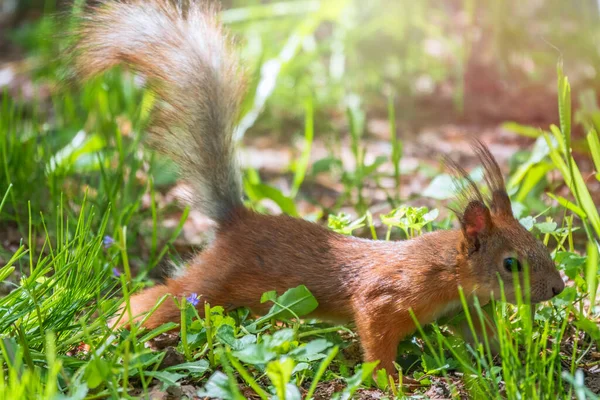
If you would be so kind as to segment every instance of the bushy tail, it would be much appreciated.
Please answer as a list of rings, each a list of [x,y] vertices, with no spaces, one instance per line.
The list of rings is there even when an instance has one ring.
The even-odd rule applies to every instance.
[[[241,181],[232,136],[244,88],[243,74],[228,38],[222,31],[215,8],[190,1],[189,7],[182,9],[167,0],[133,0],[125,2],[105,2],[85,13],[77,31],[77,43],[75,49],[75,65],[81,77],[90,77],[122,63],[147,77],[150,86],[156,94],[158,101],[150,128],[150,142],[155,148],[171,158],[179,165],[183,176],[193,188],[192,203],[203,213],[218,222],[226,221],[242,203]]]

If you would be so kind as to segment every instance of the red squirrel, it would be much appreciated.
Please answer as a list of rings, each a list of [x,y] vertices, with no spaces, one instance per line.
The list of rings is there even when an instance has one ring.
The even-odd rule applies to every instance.
[[[75,66],[81,78],[91,77],[121,63],[144,75],[158,100],[149,129],[149,139],[153,147],[177,162],[183,176],[193,189],[191,200],[195,208],[216,222],[217,226],[213,242],[191,262],[182,276],[169,279],[130,298],[132,317],[123,316],[121,326],[140,319],[166,294],[181,297],[196,293],[203,301],[229,309],[245,306],[258,314],[266,312],[268,306],[260,302],[262,293],[274,290],[280,293],[302,284],[307,286],[320,303],[314,315],[322,320],[355,322],[366,361],[380,360],[379,367],[392,371],[399,341],[416,330],[410,309],[422,325],[461,310],[459,286],[470,300],[476,295],[482,304],[488,302],[492,293],[499,294],[501,277],[509,301],[514,300],[513,271],[529,265],[532,303],[548,300],[562,291],[565,285],[547,249],[514,218],[500,168],[486,146],[475,140],[473,147],[485,170],[485,179],[491,195],[486,199],[461,166],[449,162],[467,188],[463,209],[455,211],[460,222],[460,229],[431,232],[406,241],[376,241],[341,235],[314,223],[284,215],[274,216],[260,214],[245,207],[233,135],[245,86],[244,74],[230,40],[223,32],[215,8],[192,1],[185,10],[166,0],[133,0],[125,2],[105,2],[85,14],[77,33]],[[142,325],[153,328],[170,321],[179,321],[180,313],[175,301],[167,299]],[[197,311],[203,316],[204,306],[200,304]]]

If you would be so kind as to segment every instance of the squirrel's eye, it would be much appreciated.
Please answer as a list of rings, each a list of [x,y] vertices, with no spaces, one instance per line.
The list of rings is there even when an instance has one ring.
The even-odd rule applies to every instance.
[[[522,269],[520,262],[515,258],[514,257],[504,258],[504,266],[507,271],[511,272],[516,271],[520,272]]]

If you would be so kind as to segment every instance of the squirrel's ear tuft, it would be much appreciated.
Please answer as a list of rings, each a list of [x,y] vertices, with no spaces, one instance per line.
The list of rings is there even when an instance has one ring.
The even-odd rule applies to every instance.
[[[474,247],[474,251],[478,249],[481,237],[489,233],[492,227],[492,221],[489,209],[487,207],[482,201],[474,200],[468,204],[462,216],[461,222],[462,228],[465,238]]]
[[[509,196],[505,190],[498,190],[493,192],[492,197],[492,203],[491,201],[493,212],[498,215],[509,217],[513,217],[512,208]]]
[[[506,190],[503,176],[500,168],[497,162],[487,146],[480,139],[472,139],[472,148],[480,160],[484,168],[485,172],[484,176],[491,193],[490,205],[493,212],[497,215],[513,217],[512,209],[510,200]]]

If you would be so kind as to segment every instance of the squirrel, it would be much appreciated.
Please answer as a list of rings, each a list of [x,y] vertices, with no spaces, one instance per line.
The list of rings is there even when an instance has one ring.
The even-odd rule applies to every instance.
[[[459,287],[470,300],[476,295],[482,305],[488,303],[494,293],[500,294],[500,279],[508,301],[515,302],[514,273],[522,278],[524,265],[529,266],[531,302],[550,300],[564,289],[564,283],[546,247],[519,223],[513,214],[500,167],[484,143],[474,139],[473,148],[485,169],[485,180],[491,195],[485,197],[463,168],[451,161],[446,160],[465,187],[463,207],[455,212],[460,223],[459,229],[434,231],[409,240],[399,241],[370,240],[339,234],[315,223],[285,215],[263,215],[245,207],[233,135],[245,87],[244,72],[228,35],[223,32],[216,7],[191,1],[185,9],[166,0],[131,0],[126,2],[103,2],[85,14],[76,33],[78,37],[74,50],[74,67],[82,79],[94,76],[118,64],[125,64],[147,78],[147,83],[158,99],[148,131],[150,145],[179,164],[182,176],[192,187],[191,202],[195,208],[215,221],[217,225],[212,243],[190,262],[185,273],[130,297],[130,318],[122,316],[117,326],[125,326],[142,318],[165,294],[181,297],[195,293],[205,302],[231,309],[245,306],[257,314],[268,312],[268,306],[260,302],[262,293],[274,290],[279,293],[304,284],[319,302],[314,317],[325,320],[355,322],[365,361],[380,361],[378,367],[393,371],[399,342],[416,330],[410,309],[421,325],[462,310]],[[147,328],[154,328],[169,321],[178,322],[181,314],[175,301],[167,299],[142,324]],[[204,314],[202,300],[197,312]]]

